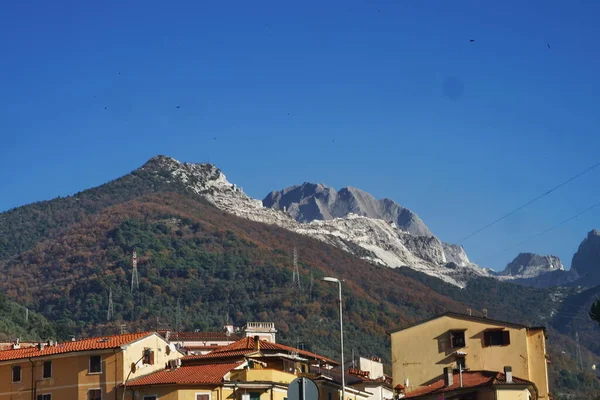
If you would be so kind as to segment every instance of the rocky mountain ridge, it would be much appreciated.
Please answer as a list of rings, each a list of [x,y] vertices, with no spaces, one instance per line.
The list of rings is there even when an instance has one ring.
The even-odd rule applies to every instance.
[[[139,169],[155,176],[155,178],[183,185],[191,191],[202,196],[216,207],[232,214],[255,221],[278,226],[300,234],[306,235],[343,249],[366,260],[393,268],[406,266],[439,278],[456,286],[464,287],[467,281],[474,276],[490,276],[489,272],[471,263],[461,246],[446,244],[433,236],[416,236],[399,228],[394,221],[373,218],[349,212],[343,217],[300,223],[287,212],[273,208],[263,206],[263,202],[249,197],[237,186],[229,182],[224,174],[214,165],[206,164],[182,163],[166,156],[156,156]],[[335,211],[336,216],[342,211]]]

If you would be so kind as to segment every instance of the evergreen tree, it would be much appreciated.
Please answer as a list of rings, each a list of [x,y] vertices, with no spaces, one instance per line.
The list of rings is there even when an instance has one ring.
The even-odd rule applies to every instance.
[[[592,319],[600,324],[600,299],[593,303],[591,308],[589,314]]]

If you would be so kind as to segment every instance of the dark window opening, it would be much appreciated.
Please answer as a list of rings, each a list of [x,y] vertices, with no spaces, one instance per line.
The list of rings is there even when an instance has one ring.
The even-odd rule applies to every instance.
[[[39,394],[41,395],[37,395],[36,400],[51,400],[51,394]]]
[[[101,389],[93,389],[88,391],[88,400],[102,400],[101,393]]]
[[[12,382],[20,382],[21,380],[21,366],[14,366],[12,369]]]
[[[456,369],[461,369],[463,370],[467,369],[466,365],[466,361],[465,357],[460,356],[456,358]]]
[[[465,332],[463,331],[451,331],[450,334],[450,344],[452,348],[458,348],[465,347]]]
[[[149,365],[154,365],[154,351],[149,349],[145,349],[144,352],[143,359],[143,363]]]
[[[51,378],[52,376],[52,362],[50,361],[45,361],[43,364],[43,378]]]
[[[197,394],[196,396],[196,400],[209,400],[210,396],[207,394]]]
[[[485,346],[505,346],[510,344],[510,332],[501,330],[493,330],[489,331],[484,331],[484,340]]]
[[[102,369],[101,356],[97,355],[93,356],[90,356],[89,363],[89,373],[101,373]]]

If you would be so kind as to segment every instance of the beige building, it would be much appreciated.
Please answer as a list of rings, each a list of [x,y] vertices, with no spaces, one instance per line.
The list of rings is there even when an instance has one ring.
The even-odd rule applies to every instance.
[[[163,369],[166,364],[184,357],[155,332],[139,333],[89,338],[61,343],[47,342],[31,347],[21,348],[19,344],[14,344],[12,349],[0,351],[0,400],[94,400],[115,399],[122,394],[122,383],[135,378]]]
[[[448,367],[455,371],[482,371],[503,372],[505,366],[510,366],[516,378],[535,383],[539,399],[547,399],[549,395],[545,339],[545,329],[541,327],[528,327],[524,325],[455,313],[447,313],[421,323],[391,331],[393,385],[404,385],[407,394],[441,380],[443,368]]]

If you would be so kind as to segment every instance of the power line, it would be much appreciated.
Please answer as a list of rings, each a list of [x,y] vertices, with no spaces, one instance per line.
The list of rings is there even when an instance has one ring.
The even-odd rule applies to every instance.
[[[539,200],[571,182],[594,169],[600,166],[600,161],[599,161],[587,168],[581,172],[566,180],[542,194],[536,197],[524,204],[511,211],[497,219],[480,228],[468,235],[459,240],[458,242],[461,243],[466,240],[485,230],[499,222],[505,219]]]
[[[524,240],[516,244],[506,248],[494,254],[497,255],[506,251],[510,250],[514,248],[522,245],[532,240],[542,236],[567,223],[577,218],[591,210],[599,206],[600,206],[600,202],[597,202],[578,213],[558,223],[543,231],[531,236]]]

